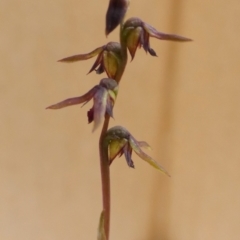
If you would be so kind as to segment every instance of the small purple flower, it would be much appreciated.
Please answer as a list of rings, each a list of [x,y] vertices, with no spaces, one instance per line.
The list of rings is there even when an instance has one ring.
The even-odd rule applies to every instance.
[[[137,18],[129,18],[124,24],[123,28],[123,32],[127,47],[131,55],[132,59],[134,58],[136,50],[139,46],[139,48],[143,47],[147,54],[148,51],[152,56],[157,56],[156,52],[150,47],[149,37],[153,37],[162,40],[178,41],[181,42],[192,41],[191,39],[187,38],[177,35],[173,34],[169,34],[163,33],[158,31],[150,25],[142,21],[141,19]]]
[[[108,78],[104,78],[100,81],[99,85],[94,86],[92,89],[85,94],[79,97],[75,97],[67,99],[51,106],[47,107],[47,109],[59,109],[70,106],[78,104],[84,103],[84,105],[90,101],[92,98],[93,100],[93,107],[89,110],[87,114],[88,118],[88,123],[94,122],[93,129],[93,131],[95,131],[97,127],[101,124],[105,116],[105,114],[107,114],[112,117],[113,117],[113,108],[117,94],[118,89],[118,85],[116,81],[112,79]]]
[[[120,126],[116,126],[114,127],[109,129],[106,134],[104,141],[107,147],[108,147],[109,161],[109,166],[117,156],[121,156],[124,155],[126,160],[129,167],[134,168],[134,164],[132,158],[132,150],[141,158],[155,168],[159,170],[169,176],[170,176],[167,171],[152,158],[142,151],[142,147],[150,148],[148,144],[146,142],[142,141],[137,141],[129,132],[129,131],[124,128]]]
[[[121,47],[119,43],[115,42],[109,42],[109,43],[98,48],[88,53],[75,55],[59,60],[59,62],[69,62],[67,63],[85,60],[89,59],[93,57],[97,56],[97,58],[92,67],[88,73],[88,74],[95,70],[97,74],[101,74],[105,71],[108,77],[114,79],[115,79],[122,59],[121,51]]]

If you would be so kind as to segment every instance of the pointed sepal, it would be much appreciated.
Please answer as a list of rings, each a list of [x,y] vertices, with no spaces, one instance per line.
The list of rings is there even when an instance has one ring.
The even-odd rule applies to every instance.
[[[89,91],[85,94],[79,97],[75,97],[67,99],[58,103],[52,105],[46,108],[47,109],[60,109],[66,107],[83,103],[90,101],[93,97],[97,91],[98,87],[96,86]]]
[[[132,137],[130,137],[129,141],[130,145],[136,154],[142,159],[150,164],[150,165],[164,173],[168,176],[170,177],[169,173],[158,163],[152,158],[142,151],[140,146],[138,142]]]
[[[93,130],[91,131],[95,131],[97,128],[102,122],[104,118],[106,111],[107,104],[108,92],[105,88],[101,87],[103,88],[99,88],[99,89],[94,96],[93,101],[94,99],[93,110],[93,115],[94,121]]]
[[[143,23],[143,27],[146,32],[148,32],[148,34],[152,37],[162,40],[168,40],[172,41],[185,42],[192,41],[192,39],[184,37],[179,35],[173,34],[168,34],[160,32],[150,25],[144,22]]]
[[[86,60],[91,58],[97,55],[102,52],[105,46],[106,45],[99,47],[92,51],[88,53],[84,54],[79,54],[68,57],[58,60],[58,62],[67,62],[69,63],[79,61]]]

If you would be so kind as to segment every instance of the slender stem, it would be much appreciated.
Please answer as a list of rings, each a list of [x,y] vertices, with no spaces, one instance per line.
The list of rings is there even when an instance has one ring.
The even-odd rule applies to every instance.
[[[110,222],[110,171],[109,166],[108,151],[108,147],[104,145],[104,138],[108,129],[108,128],[110,117],[108,114],[106,114],[104,122],[99,141],[100,166],[101,168],[102,190],[103,212],[104,210],[104,227],[106,238],[106,240],[109,240]],[[115,80],[119,83],[125,69],[125,68],[127,61],[127,48],[121,32],[122,32],[122,24],[121,22],[120,28],[120,32],[121,52],[121,63],[118,70],[114,80]]]
[[[104,137],[108,129],[109,119],[110,121],[110,117],[107,113],[105,119],[100,137],[99,142],[100,163],[101,170],[102,188],[102,196],[104,215],[104,228],[106,236],[106,240],[110,239],[109,238],[110,220],[110,174],[108,156],[108,152],[104,145]]]

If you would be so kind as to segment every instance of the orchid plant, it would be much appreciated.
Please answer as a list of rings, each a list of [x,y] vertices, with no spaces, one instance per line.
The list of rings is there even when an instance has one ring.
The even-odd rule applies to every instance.
[[[168,40],[182,42],[191,41],[191,39],[177,35],[164,33],[160,32],[150,25],[138,18],[130,18],[124,22],[124,18],[129,5],[129,0],[110,0],[106,15],[106,23],[105,34],[108,35],[120,24],[120,42],[110,42],[103,46],[97,48],[89,53],[79,54],[61,59],[59,62],[73,62],[86,60],[96,56],[96,60],[90,69],[89,74],[95,70],[97,74],[101,74],[105,72],[108,78],[103,78],[100,83],[83,95],[78,97],[69,98],[56,104],[47,107],[47,109],[60,109],[69,106],[80,104],[84,105],[93,99],[93,106],[87,113],[88,123],[93,122],[93,131],[102,125],[102,129],[99,141],[99,151],[101,172],[102,184],[102,196],[103,208],[100,216],[97,240],[109,240],[110,220],[110,166],[116,157],[124,155],[128,166],[134,169],[134,163],[132,159],[132,153],[133,151],[141,158],[152,166],[168,176],[170,176],[168,172],[157,162],[143,151],[142,148],[150,148],[146,142],[142,141],[137,141],[128,130],[121,126],[116,126],[108,129],[110,117],[113,117],[113,112],[114,104],[116,100],[120,81],[124,72],[127,62],[129,52],[132,60],[134,59],[137,49],[141,47],[152,56],[157,56],[156,52],[150,47],[150,36],[162,40]]]

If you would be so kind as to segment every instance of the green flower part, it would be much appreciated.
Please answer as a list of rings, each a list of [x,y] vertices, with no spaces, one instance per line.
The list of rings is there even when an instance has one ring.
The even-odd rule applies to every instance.
[[[104,215],[104,211],[102,211],[100,216],[98,230],[97,240],[106,240],[106,236],[104,228],[104,220],[105,222]]]
[[[141,19],[137,18],[129,18],[124,24],[123,28],[123,32],[127,47],[129,51],[132,58],[133,59],[135,55],[136,50],[139,46],[139,48],[143,47],[147,54],[148,51],[152,56],[157,56],[156,52],[150,47],[149,37],[153,37],[162,40],[178,41],[181,42],[192,41],[191,39],[187,38],[177,35],[173,34],[169,34],[163,33],[158,31],[150,25],[142,21]]]
[[[149,148],[149,146],[146,142],[142,141],[137,141],[129,132],[129,131],[124,128],[120,126],[116,126],[114,127],[109,129],[106,134],[104,141],[105,145],[108,148],[109,166],[117,156],[121,156],[124,154],[126,160],[129,167],[134,168],[134,164],[132,158],[132,151],[133,151],[141,158],[155,168],[159,170],[169,176],[170,176],[167,171],[152,158],[149,156],[144,152],[143,152],[141,148],[144,147]]]
[[[118,85],[116,81],[112,79],[108,78],[105,78],[100,81],[99,85],[94,86],[92,89],[85,94],[79,97],[75,97],[67,99],[51,106],[47,107],[47,109],[59,109],[70,106],[78,104],[85,103],[82,105],[84,105],[92,99],[93,99],[93,107],[89,110],[87,114],[88,118],[88,123],[94,122],[93,129],[93,131],[95,131],[97,127],[101,124],[105,116],[105,114],[107,114],[112,117],[113,117],[113,108],[116,98],[118,89]]]
[[[97,56],[97,58],[92,67],[88,73],[88,74],[95,70],[97,74],[101,74],[105,71],[108,77],[114,79],[115,79],[116,76],[120,65],[122,60],[121,49],[121,45],[117,42],[109,42],[109,43],[98,48],[88,53],[75,55],[59,60],[59,62],[68,62],[68,63],[85,60],[89,59],[93,57]]]
[[[106,23],[105,34],[107,35],[111,32],[120,24],[123,19],[125,15],[129,5],[129,1],[127,0],[110,0],[109,3],[108,9],[106,15]]]

